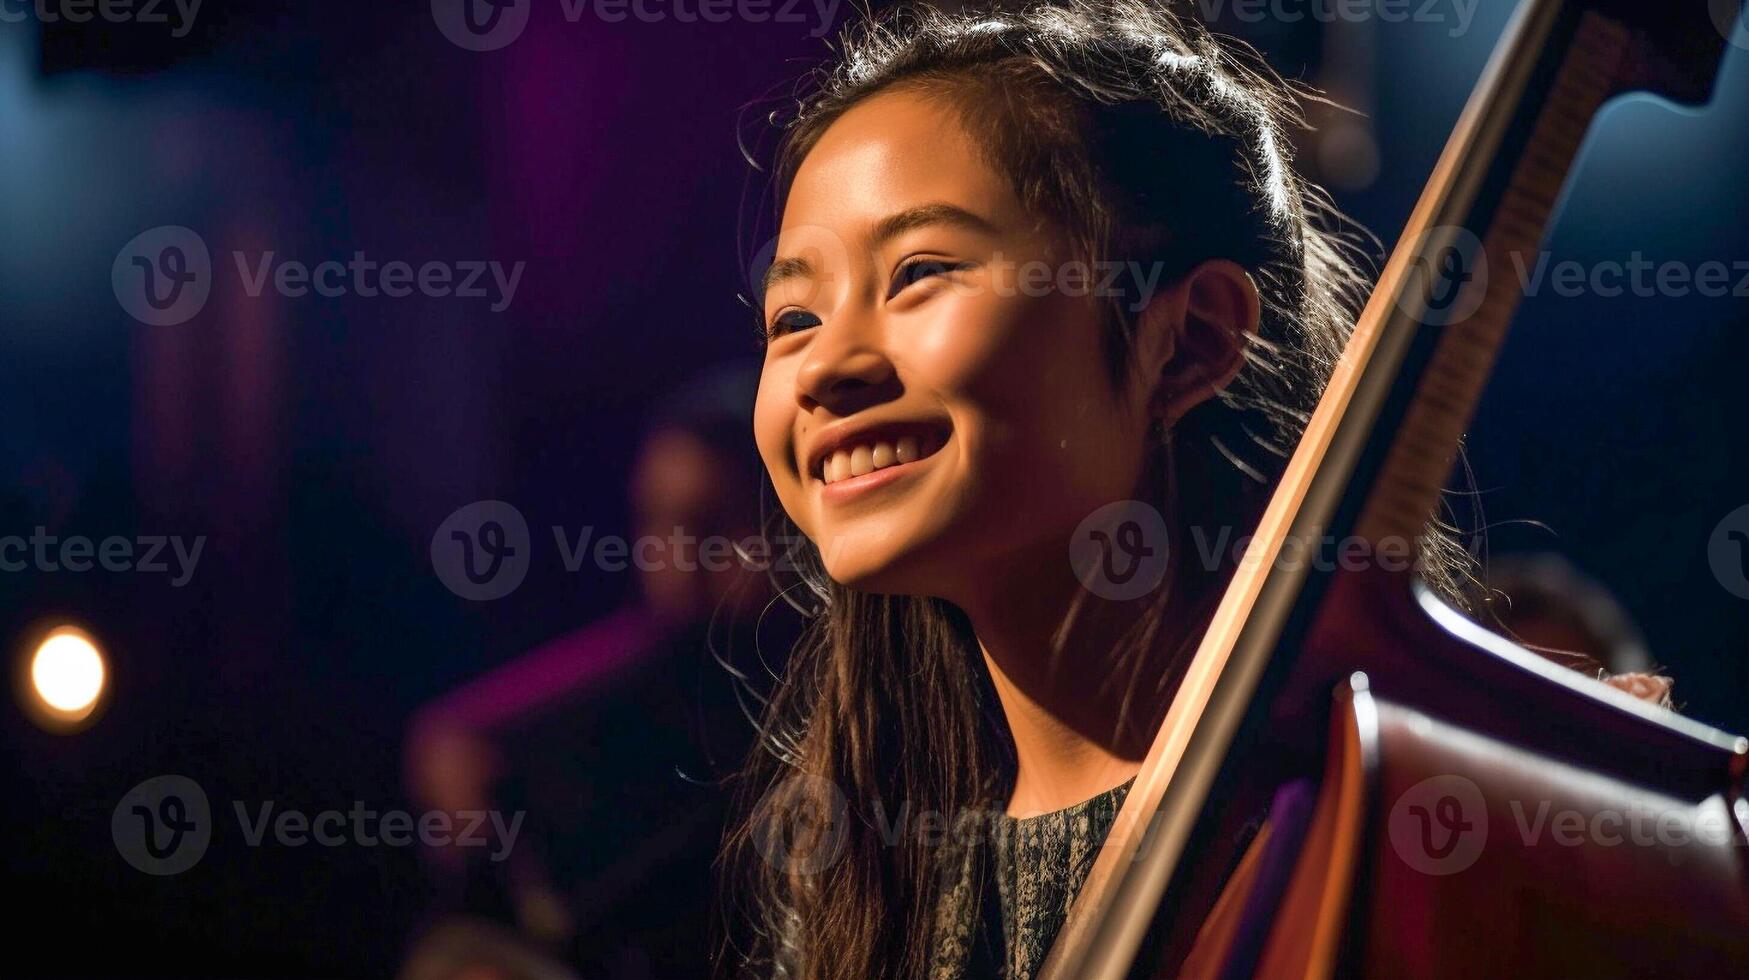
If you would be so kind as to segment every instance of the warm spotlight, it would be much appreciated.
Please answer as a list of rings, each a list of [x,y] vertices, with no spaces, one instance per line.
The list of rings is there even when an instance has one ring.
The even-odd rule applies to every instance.
[[[75,627],[63,625],[49,630],[30,656],[25,696],[30,713],[47,729],[62,731],[79,727],[91,717],[103,699],[107,677],[105,660],[97,644],[89,634]]]

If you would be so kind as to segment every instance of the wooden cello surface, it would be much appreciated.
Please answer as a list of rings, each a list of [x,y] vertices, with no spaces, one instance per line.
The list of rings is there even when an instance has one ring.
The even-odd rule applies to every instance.
[[[1741,799],[1749,741],[1694,723],[1552,664],[1476,627],[1417,586],[1406,561],[1438,498],[1522,293],[1507,257],[1538,249],[1592,118],[1609,97],[1641,89],[1687,104],[1707,100],[1725,41],[1705,0],[1654,6],[1607,0],[1524,0],[1469,102],[1190,666],[1107,842],[1040,976],[1052,980],[1138,976],[1300,977],[1749,976],[1749,805]],[[1363,553],[1340,563],[1309,560],[1358,542]]]

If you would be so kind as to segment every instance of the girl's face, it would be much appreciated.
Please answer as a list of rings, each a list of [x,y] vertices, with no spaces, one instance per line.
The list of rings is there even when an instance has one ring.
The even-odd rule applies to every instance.
[[[757,445],[787,514],[817,546],[833,579],[864,591],[942,596],[951,599],[1043,560],[1069,570],[1069,536],[1090,511],[1132,495],[1142,470],[1148,425],[1148,392],[1115,390],[1104,362],[1098,305],[1085,266],[1069,261],[1063,236],[1024,209],[1007,180],[991,168],[952,106],[910,89],[895,89],[861,102],[831,125],[800,166],[788,196],[763,306],[769,337],[755,417]]]

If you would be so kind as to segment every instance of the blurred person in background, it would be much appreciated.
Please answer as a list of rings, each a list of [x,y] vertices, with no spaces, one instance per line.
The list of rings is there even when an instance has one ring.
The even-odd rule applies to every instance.
[[[1566,557],[1550,552],[1535,552],[1494,557],[1488,566],[1490,626],[1550,660],[1600,679],[1639,697],[1669,705],[1672,679],[1656,674],[1644,637],[1630,614],[1604,584],[1580,571]]]
[[[586,977],[631,978],[703,975],[706,971],[712,861],[726,811],[717,784],[724,762],[744,756],[752,732],[730,672],[717,658],[744,658],[754,647],[759,620],[766,619],[765,648],[787,650],[780,617],[763,617],[770,595],[756,555],[729,550],[758,536],[759,465],[747,432],[758,378],[757,366],[733,366],[706,373],[664,396],[641,441],[628,486],[636,526],[627,561],[636,573],[635,595],[623,609],[583,629],[551,641],[429,702],[414,713],[406,743],[407,787],[418,805],[453,814],[490,809],[526,816],[509,854],[494,863],[486,848],[449,846],[429,851],[438,896],[402,974],[418,980],[565,976],[567,967]]]

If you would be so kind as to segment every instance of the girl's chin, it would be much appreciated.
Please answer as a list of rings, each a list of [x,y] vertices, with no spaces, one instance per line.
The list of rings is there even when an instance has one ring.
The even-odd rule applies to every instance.
[[[840,585],[856,591],[875,594],[926,597],[938,597],[953,593],[952,582],[955,577],[963,574],[963,570],[942,567],[939,563],[924,562],[919,556],[902,552],[890,555],[860,555],[857,559],[828,563],[825,567],[829,576]]]
[[[828,575],[841,586],[855,591],[882,594],[914,594],[910,586],[911,577],[883,562],[858,562],[852,565],[827,566]]]
[[[937,509],[924,513],[872,513],[817,523],[818,533],[808,533],[828,576],[844,587],[872,593],[912,595],[940,595],[964,587],[955,585],[971,574],[967,557],[977,551],[966,547],[964,536],[954,533],[961,515]]]

